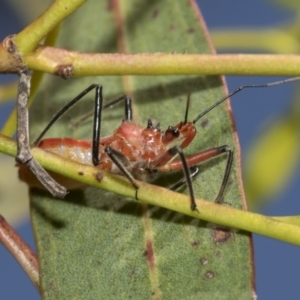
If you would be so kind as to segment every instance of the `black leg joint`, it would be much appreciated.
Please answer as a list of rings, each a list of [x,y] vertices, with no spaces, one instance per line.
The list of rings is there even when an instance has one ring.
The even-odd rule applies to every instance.
[[[125,101],[125,120],[130,121],[132,121],[132,102],[131,98],[130,98],[126,96]]]

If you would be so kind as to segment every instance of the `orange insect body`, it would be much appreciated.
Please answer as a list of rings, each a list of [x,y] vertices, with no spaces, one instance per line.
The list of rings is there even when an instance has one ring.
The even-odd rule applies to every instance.
[[[116,173],[120,173],[119,169],[112,161],[104,150],[108,146],[124,155],[127,159],[126,166],[128,170],[137,173],[144,173],[148,170],[159,169],[173,160],[174,156],[165,155],[174,143],[183,140],[181,147],[184,148],[192,141],[196,133],[195,125],[190,122],[185,124],[179,123],[174,127],[170,127],[164,132],[158,128],[150,126],[145,128],[128,121],[123,121],[121,125],[116,130],[113,135],[101,138],[99,146],[99,168],[103,170],[110,171]],[[67,138],[52,138],[43,140],[39,143],[38,147],[68,158],[84,164],[92,165],[92,142],[87,140],[78,140]]]
[[[181,122],[174,126],[169,126],[166,131],[161,131],[157,126],[153,127],[150,119],[146,128],[135,124],[130,121],[125,120],[115,131],[113,135],[101,138],[99,144],[99,162],[98,167],[102,170],[109,171],[114,173],[123,174],[119,167],[118,168],[105,151],[108,146],[121,154],[119,158],[128,171],[134,173],[140,177],[145,174],[150,174],[156,172],[165,172],[183,170],[183,163],[181,159],[175,159],[177,155],[172,150],[176,144],[181,141],[180,148],[185,148],[191,143],[196,134],[196,129],[193,122]],[[56,154],[78,162],[84,164],[93,165],[92,152],[92,141],[88,140],[79,140],[68,138],[49,138],[39,142],[38,147]],[[188,166],[193,166],[214,156],[220,153],[219,149],[213,148],[188,156],[186,159]],[[44,188],[43,186],[26,166],[20,164],[19,169],[19,178],[24,181],[32,187]],[[68,189],[76,189],[86,187],[81,183],[54,173],[50,172],[51,176],[57,181]]]

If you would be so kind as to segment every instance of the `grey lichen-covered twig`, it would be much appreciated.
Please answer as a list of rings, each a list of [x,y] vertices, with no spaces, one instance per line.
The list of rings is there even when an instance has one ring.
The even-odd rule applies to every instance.
[[[17,152],[16,161],[25,165],[29,167],[30,169],[44,186],[54,197],[58,197],[63,198],[67,192],[66,188],[57,183],[40,165],[33,157],[30,150],[29,137],[28,129],[29,125],[27,103],[30,92],[30,76],[27,71],[22,71],[20,74],[20,79],[18,87],[17,104]]]

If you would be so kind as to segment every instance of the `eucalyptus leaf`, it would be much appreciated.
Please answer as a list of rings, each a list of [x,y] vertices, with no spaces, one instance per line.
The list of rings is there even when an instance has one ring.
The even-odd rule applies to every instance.
[[[31,214],[39,256],[43,299],[199,299],[250,299],[253,295],[253,271],[251,234],[211,224],[160,208],[149,206],[137,201],[92,188],[72,192],[63,200],[54,199],[47,192],[31,190]],[[212,49],[204,23],[193,1],[116,1],[110,2],[90,0],[62,23],[57,46],[78,51],[112,53],[118,52],[133,53],[152,52],[211,53]],[[64,80],[49,75],[44,78],[31,111],[32,139],[36,137],[58,109],[92,83],[103,84],[105,98],[109,100],[125,93],[133,98],[133,121],[146,127],[148,117],[161,124],[161,128],[183,121],[187,95],[191,93],[190,119],[194,119],[199,113],[226,94],[219,76],[187,76],[99,77]],[[209,148],[228,144],[238,152],[232,121],[227,105],[223,104],[197,123],[198,134],[193,142],[185,151],[187,155]],[[214,199],[220,187],[226,164],[226,155],[199,165],[201,173],[194,182],[195,193],[207,199]],[[93,108],[93,95],[88,95],[50,130],[48,137],[71,137],[79,139],[92,139],[92,122],[84,122],[74,130],[68,127],[70,120],[79,116]],[[244,207],[242,189],[238,186],[240,170],[237,156],[225,196],[226,205],[240,208]],[[124,117],[124,108],[120,105],[103,111],[102,136],[112,134]],[[168,187],[184,175],[179,174],[162,174],[156,183]],[[183,187],[180,192],[188,193]]]

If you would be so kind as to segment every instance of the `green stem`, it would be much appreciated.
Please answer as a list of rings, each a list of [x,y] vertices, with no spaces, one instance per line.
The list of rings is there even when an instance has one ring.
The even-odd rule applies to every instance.
[[[69,15],[73,12],[79,7],[87,1],[85,0],[56,0],[48,9],[29,25],[18,34],[15,39],[16,45],[19,52],[24,55],[33,52],[38,45],[45,36],[56,26]]]
[[[183,74],[190,75],[194,74],[209,75],[225,74],[226,75],[271,75],[278,76],[282,75],[293,76],[300,76],[300,55],[273,55],[241,54],[207,55],[177,54],[151,53],[139,54],[95,54],[70,51],[63,49],[39,46],[32,55],[24,56],[24,61],[30,69],[56,74],[61,66],[72,66],[74,77],[104,75],[176,75]]]
[[[250,212],[236,209],[223,205],[216,204],[212,202],[201,199],[196,200],[199,212],[194,212],[190,210],[189,197],[185,195],[173,192],[163,188],[142,182],[139,182],[138,199],[147,203],[159,206],[210,222],[234,228],[245,230],[277,239],[300,246],[300,227],[296,224],[287,222],[288,220],[281,221],[277,218],[273,218]],[[135,198],[135,190],[124,177],[114,175],[110,173],[102,171],[94,167],[83,165],[37,148],[33,148],[32,152],[35,158],[41,165],[47,169],[78,181],[128,197]],[[15,142],[8,138],[0,135],[0,151],[13,156],[16,155],[16,146]]]

